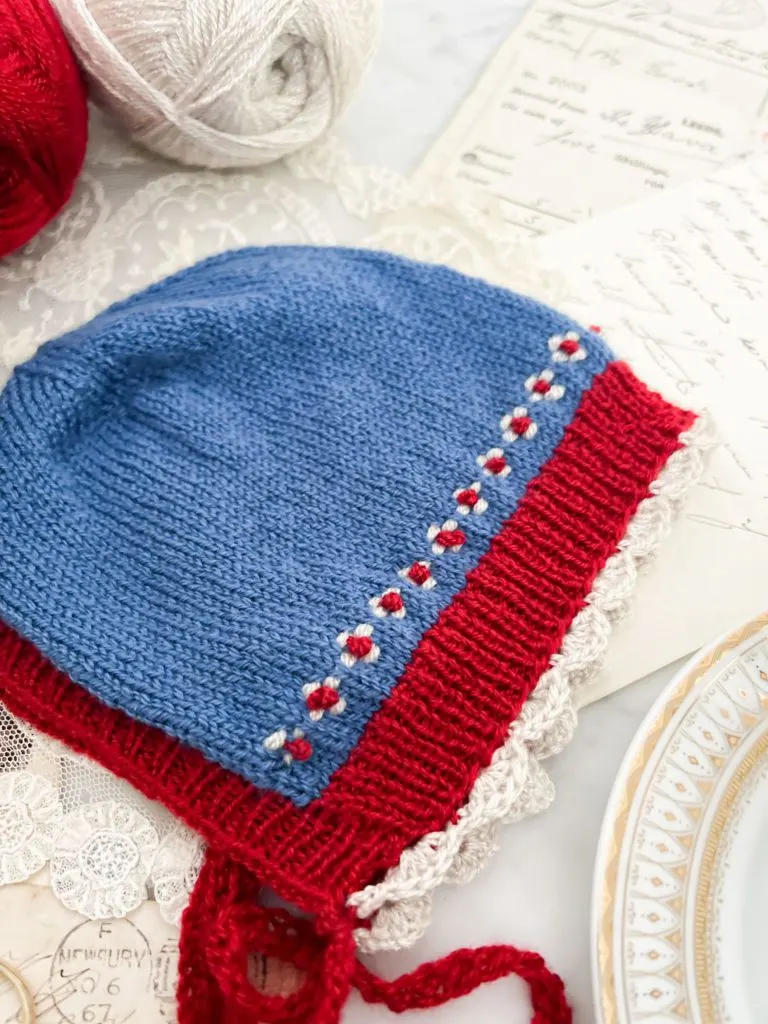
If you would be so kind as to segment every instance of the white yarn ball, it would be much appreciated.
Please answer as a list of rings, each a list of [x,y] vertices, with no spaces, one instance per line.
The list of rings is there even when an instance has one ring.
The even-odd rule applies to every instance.
[[[75,52],[90,77],[94,98],[116,116],[138,142],[162,155],[189,164],[212,167],[253,166],[279,159],[320,137],[346,105],[372,51],[378,22],[378,0],[54,0],[54,5]]]

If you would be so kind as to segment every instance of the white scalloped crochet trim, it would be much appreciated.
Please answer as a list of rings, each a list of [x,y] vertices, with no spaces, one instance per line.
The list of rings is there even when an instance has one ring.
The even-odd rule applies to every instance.
[[[596,580],[584,608],[576,615],[557,654],[511,727],[506,743],[496,751],[489,766],[480,774],[456,821],[439,832],[432,832],[404,851],[398,864],[387,872],[383,880],[352,895],[348,901],[362,919],[372,918],[370,928],[356,929],[356,943],[364,953],[408,947],[424,933],[430,922],[432,891],[443,882],[466,882],[474,878],[498,847],[498,825],[516,821],[547,808],[554,798],[554,787],[540,761],[562,750],[573,736],[577,715],[572,695],[595,674],[604,656],[613,624],[624,615],[640,569],[647,563],[668,531],[680,501],[702,472],[704,451],[712,445],[711,427],[705,415],[699,417],[690,430],[681,435],[682,447],[673,453],[650,488],[650,496],[641,502],[615,554],[609,558]]]

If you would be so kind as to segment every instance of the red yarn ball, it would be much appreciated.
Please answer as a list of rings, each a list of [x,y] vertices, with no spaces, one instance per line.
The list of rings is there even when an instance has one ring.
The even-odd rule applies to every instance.
[[[48,0],[0,0],[0,258],[24,244],[58,213],[70,196],[84,159],[87,137],[87,109],[85,88],[73,55]]]

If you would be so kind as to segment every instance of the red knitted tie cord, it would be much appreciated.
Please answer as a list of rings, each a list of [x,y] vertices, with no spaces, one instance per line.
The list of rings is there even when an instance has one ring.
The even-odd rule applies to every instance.
[[[459,950],[390,982],[378,977],[357,960],[353,932],[354,916],[331,909],[312,920],[294,918],[287,911],[259,906],[259,884],[251,874],[225,856],[210,850],[182,922],[178,996],[178,1024],[336,1024],[353,986],[367,1002],[383,1003],[395,1013],[437,1006],[468,993],[483,984],[515,973],[528,983],[534,1012],[531,1024],[570,1024],[572,1017],[561,979],[549,970],[540,955],[501,945]],[[249,957],[258,953],[295,965],[306,977],[299,992],[281,998],[260,993],[247,977]]]

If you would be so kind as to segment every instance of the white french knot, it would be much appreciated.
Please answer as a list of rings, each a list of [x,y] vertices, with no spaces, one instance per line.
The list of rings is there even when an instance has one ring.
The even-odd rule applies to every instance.
[[[119,120],[137,142],[167,157],[191,165],[214,167],[256,166],[276,160],[320,138],[346,105],[372,52],[378,29],[379,0],[52,0],[75,53],[88,74],[93,97]]]
[[[596,579],[585,607],[574,617],[561,648],[510,728],[506,743],[496,751],[489,766],[481,772],[465,805],[443,831],[429,834],[404,851],[399,862],[379,882],[352,895],[348,901],[362,919],[371,918],[369,927],[356,929],[356,943],[364,953],[408,947],[425,932],[430,919],[432,890],[445,881],[464,882],[474,878],[499,845],[497,824],[514,822],[546,808],[554,797],[554,787],[540,761],[563,749],[573,734],[577,718],[572,695],[597,672],[606,649],[612,625],[624,612],[638,575],[668,531],[680,500],[701,475],[705,451],[714,444],[709,418],[700,415],[691,429],[680,436],[681,447],[673,453],[650,488],[650,496],[641,502],[617,551],[606,563]]]

